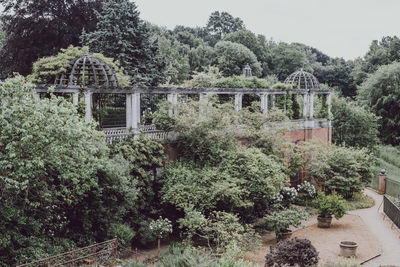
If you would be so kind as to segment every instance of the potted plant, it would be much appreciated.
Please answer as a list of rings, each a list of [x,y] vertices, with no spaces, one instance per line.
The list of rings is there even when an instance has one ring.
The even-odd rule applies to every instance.
[[[270,215],[266,215],[264,218],[266,222],[267,228],[274,231],[278,240],[283,240],[289,238],[293,232],[289,228],[289,226],[293,226],[297,227],[301,225],[301,220],[308,219],[308,214],[304,211],[300,210],[288,209],[281,211],[273,211]]]
[[[344,201],[342,197],[334,192],[330,195],[326,196],[324,192],[318,192],[317,198],[313,201],[317,208],[317,214],[319,214],[318,218],[318,227],[323,228],[330,228],[332,220],[332,215],[337,219],[342,218],[346,212],[346,206]]]

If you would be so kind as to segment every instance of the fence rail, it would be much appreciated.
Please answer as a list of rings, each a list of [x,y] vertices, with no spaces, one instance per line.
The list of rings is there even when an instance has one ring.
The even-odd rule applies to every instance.
[[[387,194],[393,197],[398,197],[400,194],[400,182],[392,179],[386,178],[386,194]]]
[[[400,228],[400,208],[394,203],[393,203],[387,195],[384,195],[383,197],[384,201],[383,208],[384,212],[393,222],[396,226]]]
[[[107,241],[82,248],[74,250],[61,254],[53,256],[37,261],[16,266],[18,267],[56,267],[61,266],[70,267],[81,266],[85,264],[91,264],[97,267],[99,264],[103,264],[109,260],[117,257],[118,240],[115,238]]]

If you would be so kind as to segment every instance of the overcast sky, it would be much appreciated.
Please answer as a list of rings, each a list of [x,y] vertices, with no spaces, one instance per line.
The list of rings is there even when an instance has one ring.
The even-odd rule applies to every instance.
[[[205,26],[209,16],[213,11],[227,11],[235,17],[239,17],[244,21],[246,28],[258,34],[264,34],[268,39],[272,37],[275,41],[300,42],[312,46],[332,57],[342,57],[346,59],[353,59],[365,54],[372,40],[380,39],[384,36],[400,35],[400,0],[245,0],[241,1],[237,0],[134,0],[141,13],[141,18],[160,26],[165,26],[171,29],[177,25],[194,26]]]

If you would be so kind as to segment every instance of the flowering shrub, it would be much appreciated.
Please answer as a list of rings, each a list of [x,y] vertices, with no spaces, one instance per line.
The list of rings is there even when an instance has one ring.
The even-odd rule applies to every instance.
[[[275,211],[270,214],[271,215],[267,215],[263,218],[266,220],[267,227],[271,230],[273,230],[278,238],[282,236],[282,235],[291,225],[296,227],[301,225],[301,220],[307,219],[309,214],[304,211],[300,210],[293,210],[289,209],[287,210],[279,211]]]
[[[296,188],[288,187],[283,187],[279,193],[275,195],[274,200],[274,204],[279,208],[288,208],[293,203],[296,198],[298,194]]]
[[[151,221],[149,225],[149,229],[152,233],[154,235],[159,239],[167,237],[171,232],[172,234],[172,225],[170,220],[166,218],[163,219],[160,215],[159,219],[155,220],[156,221]]]
[[[307,181],[302,184],[297,186],[298,193],[299,192],[306,193],[307,197],[314,198],[316,195],[316,189],[314,185]]]

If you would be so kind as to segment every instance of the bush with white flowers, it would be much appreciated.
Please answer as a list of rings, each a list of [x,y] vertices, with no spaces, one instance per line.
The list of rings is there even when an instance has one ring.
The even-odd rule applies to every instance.
[[[298,190],[298,192],[301,192],[307,194],[308,197],[313,198],[316,196],[316,189],[314,185],[307,181],[302,184],[297,186]]]
[[[155,236],[159,239],[161,239],[167,237],[171,232],[172,234],[172,224],[170,220],[166,218],[163,219],[160,215],[159,219],[155,220],[156,221],[151,221],[149,225],[149,229],[152,233]]]

